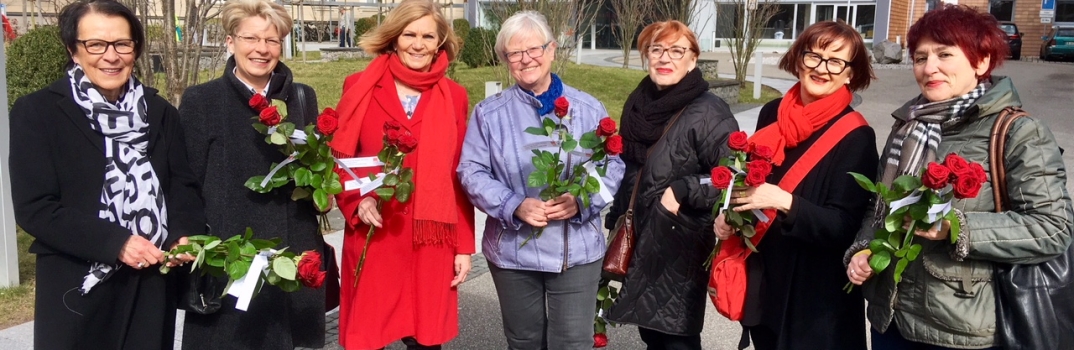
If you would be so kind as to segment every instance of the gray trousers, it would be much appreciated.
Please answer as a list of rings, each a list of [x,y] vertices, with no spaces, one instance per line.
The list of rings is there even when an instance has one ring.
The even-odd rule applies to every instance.
[[[505,269],[490,264],[489,268],[497,290],[508,348],[512,350],[530,350],[553,349],[558,350],[593,349],[593,322],[595,315],[595,304],[602,261],[591,263],[572,267],[561,273],[553,273]]]

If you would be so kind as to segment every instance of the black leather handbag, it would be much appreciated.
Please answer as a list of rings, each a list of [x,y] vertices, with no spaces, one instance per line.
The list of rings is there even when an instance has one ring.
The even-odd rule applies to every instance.
[[[997,344],[1006,350],[1074,349],[1074,262],[1074,244],[1071,244],[1063,254],[1050,261],[1037,264],[995,264],[993,283],[996,291],[997,329]],[[989,151],[990,164],[996,212],[1002,212],[1010,201],[1007,195],[1004,152],[1007,133],[1014,120],[1028,115],[1023,110],[1008,106],[998,117],[992,129]]]

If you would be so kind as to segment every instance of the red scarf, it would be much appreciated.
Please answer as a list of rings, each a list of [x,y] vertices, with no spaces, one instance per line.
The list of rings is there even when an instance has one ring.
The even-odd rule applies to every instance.
[[[429,105],[421,110],[430,112],[422,116],[420,137],[415,151],[420,169],[416,169],[415,179],[413,240],[416,245],[435,244],[446,244],[454,247],[456,243],[455,226],[459,221],[456,207],[445,203],[455,203],[456,197],[453,180],[456,176],[453,162],[458,152],[457,127],[452,96],[445,74],[450,61],[443,50],[434,57],[430,71],[426,72],[415,71],[404,65],[396,54],[380,55],[371,62],[357,82],[344,92],[337,107],[340,118],[339,129],[335,134],[331,146],[337,157],[348,158],[355,156],[364,118],[371,102],[375,86],[387,74],[408,86],[422,92],[422,102]],[[392,116],[404,120],[408,117],[404,116]]]
[[[784,96],[778,108],[777,121],[755,132],[749,139],[751,143],[768,146],[775,152],[773,159],[775,165],[781,165],[785,157],[785,150],[797,147],[799,143],[807,139],[815,132],[827,124],[830,120],[839,115],[851,102],[853,97],[848,88],[844,87],[829,95],[804,106],[801,97],[801,82],[792,87]]]

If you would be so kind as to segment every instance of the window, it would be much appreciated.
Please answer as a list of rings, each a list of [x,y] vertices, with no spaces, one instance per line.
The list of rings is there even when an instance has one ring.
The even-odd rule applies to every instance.
[[[1055,22],[1074,22],[1074,0],[1057,0],[1056,5],[1056,14],[1054,18]]]
[[[791,39],[792,35],[791,29],[793,24],[794,10],[794,5],[790,4],[782,4],[776,5],[778,9],[775,15],[771,17],[763,30],[762,38]]]
[[[795,39],[810,25],[811,11],[812,6],[809,4],[798,4],[797,7],[797,13],[795,21]]]
[[[874,35],[875,11],[876,5],[858,5],[857,8],[855,22],[855,27],[864,39],[872,39]]]
[[[989,11],[997,20],[1002,21],[1013,21],[1014,0],[990,0],[990,7]]]

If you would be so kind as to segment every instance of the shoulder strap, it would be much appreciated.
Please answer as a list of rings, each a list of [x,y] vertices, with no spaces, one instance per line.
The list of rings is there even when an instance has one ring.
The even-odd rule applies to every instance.
[[[634,205],[635,199],[638,191],[638,187],[644,166],[642,166],[638,171],[628,206],[628,212],[632,212]],[[654,145],[662,140],[684,111],[687,107],[684,107],[670,119],[663,132],[660,137]],[[646,159],[652,154],[653,148],[654,147],[650,147],[647,152]]]
[[[792,192],[821,159],[847,135],[852,131],[863,126],[868,126],[868,123],[860,113],[856,111],[852,111],[838,120],[827,130],[820,137],[803,155],[800,159],[795,162],[783,177],[778,185],[787,192]]]
[[[1004,155],[1008,132],[1010,128],[1017,119],[1024,117],[1028,117],[1028,113],[1018,107],[1010,106],[1002,111],[997,117],[991,130],[989,145],[989,163],[992,187],[995,206],[994,211],[999,212],[1003,211],[1005,203],[1009,202],[1007,189],[1005,159]]]

